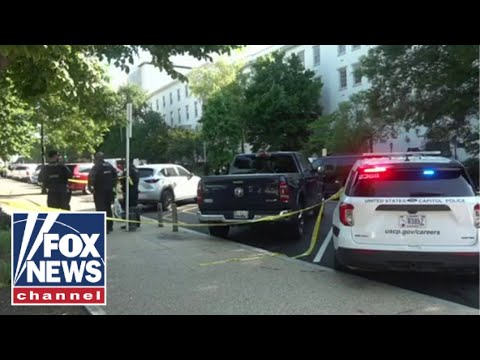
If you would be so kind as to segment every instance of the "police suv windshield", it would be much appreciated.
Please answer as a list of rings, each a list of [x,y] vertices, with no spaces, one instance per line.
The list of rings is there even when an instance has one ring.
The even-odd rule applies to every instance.
[[[468,180],[463,169],[459,168],[438,169],[425,167],[413,168],[392,168],[384,167],[380,168],[376,171],[365,172],[361,169],[355,173],[347,186],[347,195],[358,197],[464,197],[475,196],[475,192],[472,186]]]

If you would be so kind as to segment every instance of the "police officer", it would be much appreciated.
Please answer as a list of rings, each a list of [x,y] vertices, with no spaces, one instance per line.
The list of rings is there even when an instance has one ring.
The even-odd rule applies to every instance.
[[[88,179],[88,188],[93,194],[96,211],[105,211],[109,218],[113,217],[111,205],[114,199],[113,194],[114,187],[116,186],[117,176],[117,170],[109,163],[104,161],[104,155],[102,152],[98,152],[95,156],[95,164],[90,171]],[[107,220],[107,233],[110,233],[113,229],[113,220]]]
[[[71,171],[63,164],[59,163],[59,154],[57,150],[53,150],[48,153],[49,163],[43,167],[39,174],[39,180],[48,191],[47,200],[47,206],[51,208],[69,210],[68,181],[72,176]]]
[[[123,198],[120,202],[123,210],[125,211],[126,207],[126,195],[127,183],[129,187],[129,203],[130,213],[135,221],[140,221],[140,214],[138,210],[138,201],[139,189],[138,191],[139,177],[138,172],[131,159],[130,164],[130,170],[129,174],[131,179],[127,179],[126,175],[127,173],[126,169],[125,169],[123,178],[121,184],[122,188]],[[140,227],[140,223],[131,223],[129,226],[130,229],[135,229]],[[125,226],[120,227],[125,230],[126,226]]]

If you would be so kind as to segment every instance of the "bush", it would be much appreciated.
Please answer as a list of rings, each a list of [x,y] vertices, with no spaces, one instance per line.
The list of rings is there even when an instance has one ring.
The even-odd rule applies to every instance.
[[[7,286],[10,282],[10,257],[11,257],[10,253],[11,249],[10,245],[10,230],[0,230],[0,287]]]
[[[0,209],[0,230],[9,230],[11,225],[11,216],[3,212],[1,208]]]

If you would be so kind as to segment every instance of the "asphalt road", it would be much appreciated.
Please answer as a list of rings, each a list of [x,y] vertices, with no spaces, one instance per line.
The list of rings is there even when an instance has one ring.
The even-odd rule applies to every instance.
[[[478,276],[474,278],[444,274],[415,273],[369,272],[361,273],[355,273],[366,278],[442,299],[475,308],[479,310],[479,280]],[[288,237],[284,227],[279,224],[264,224],[253,227],[234,227],[230,229],[229,240],[261,248],[273,252],[283,253],[289,256],[302,255],[309,247],[316,217],[307,217],[306,226],[306,234],[302,240],[294,240]],[[333,268],[333,245],[331,241],[324,245],[324,240],[331,228],[333,209],[337,203],[326,203],[325,210],[317,243],[311,255],[301,258],[303,261],[314,262],[322,266]],[[179,204],[178,209],[179,221],[190,224],[199,224],[196,215],[198,207],[194,204]],[[157,219],[157,214],[155,208],[144,208],[143,215],[153,219]],[[208,234],[208,229],[204,227],[188,227],[192,230]],[[164,212],[164,218],[166,222],[171,221],[171,212]]]

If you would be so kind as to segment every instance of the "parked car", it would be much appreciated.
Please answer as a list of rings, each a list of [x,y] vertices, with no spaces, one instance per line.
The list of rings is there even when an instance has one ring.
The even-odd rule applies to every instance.
[[[163,210],[168,210],[171,204],[176,201],[190,200],[195,201],[197,194],[197,189],[200,178],[187,170],[181,166],[173,164],[155,164],[151,165],[145,165],[137,167],[139,176],[139,204],[149,204],[162,203]]]
[[[67,166],[70,170],[72,174],[72,180],[88,181],[88,176],[91,169],[94,165],[93,163],[75,163],[73,164],[67,164]],[[72,182],[69,182],[69,187],[70,191],[81,191],[85,194],[91,194],[88,188],[88,184]]]
[[[31,178],[31,181],[33,184],[41,186],[43,184],[39,183],[38,178],[40,172],[43,167],[43,165],[38,165],[35,170]]]
[[[16,179],[14,180],[25,181],[31,183],[32,183],[32,177],[38,165],[39,164],[16,164],[12,166],[11,174],[11,178]]]
[[[465,271],[478,273],[479,261],[480,198],[476,193],[473,182],[461,163],[444,157],[405,153],[373,159],[365,159],[357,161],[350,173],[343,193],[333,215],[334,266],[337,270],[346,267],[354,269],[408,271]]]
[[[320,203],[323,197],[321,180],[317,171],[303,154],[296,152],[274,152],[272,153],[246,154],[237,155],[230,166],[227,175],[203,177],[199,185],[197,197],[199,208],[198,218],[200,222],[215,225],[208,228],[211,235],[223,237],[228,237],[229,225],[240,222],[248,224],[273,215],[282,215],[309,207]],[[304,212],[283,218],[283,222],[287,224],[294,238],[302,238],[304,231]],[[226,226],[215,226],[222,223]]]

